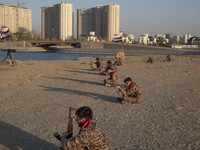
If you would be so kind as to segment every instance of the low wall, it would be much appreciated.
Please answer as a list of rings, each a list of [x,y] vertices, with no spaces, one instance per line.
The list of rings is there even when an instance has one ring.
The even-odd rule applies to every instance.
[[[43,52],[48,51],[41,47],[30,47],[30,45],[28,41],[15,41],[13,42],[0,42],[0,50],[13,49],[17,50],[18,51],[22,51],[37,52]]]
[[[23,41],[16,41],[12,42],[0,42],[0,48],[6,48],[19,47],[29,47],[29,45],[30,47],[29,42]]]
[[[85,42],[81,42],[81,48],[84,49],[104,49],[103,45],[104,46],[105,45],[101,42],[95,42],[83,41]]]
[[[140,50],[147,49],[151,50],[158,49],[168,49],[170,48],[163,47],[147,46],[140,45],[126,44],[119,43],[103,42],[97,42],[83,41],[85,42],[81,42],[81,48],[84,49],[105,49],[120,50]]]

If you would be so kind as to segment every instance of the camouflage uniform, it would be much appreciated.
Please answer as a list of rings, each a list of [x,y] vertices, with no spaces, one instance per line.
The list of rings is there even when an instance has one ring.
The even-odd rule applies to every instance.
[[[110,74],[110,78],[109,79],[105,79],[104,82],[105,87],[106,85],[115,86],[117,83],[118,78],[116,74],[116,72],[111,72]]]
[[[119,60],[116,60],[114,64],[118,66],[122,66],[123,63],[121,59],[117,59]]]
[[[152,57],[149,57],[149,58],[146,63],[154,63],[154,61]]]
[[[107,66],[106,70],[102,72],[102,75],[108,76],[111,75],[107,72],[107,68],[110,67],[111,68],[113,72],[117,72],[117,68],[115,64],[111,64],[113,65]]]
[[[166,57],[166,62],[170,62],[171,60],[171,58],[168,54]]]
[[[97,129],[96,128],[96,124],[94,123],[92,123],[92,125],[88,127],[81,129],[80,133],[76,136],[69,139],[68,140],[65,144],[64,146],[64,150],[109,150],[108,144],[109,146],[108,140],[102,132]]]
[[[95,62],[97,69],[96,70],[100,71],[102,67],[101,65],[101,61],[100,60]]]
[[[113,72],[117,72],[117,66],[114,64],[112,64],[111,67],[113,71]]]
[[[142,92],[141,88],[134,83],[133,83],[128,87],[126,87],[125,91],[126,89],[126,95],[128,96],[124,96],[123,99],[123,100],[134,103],[140,103],[142,99]]]

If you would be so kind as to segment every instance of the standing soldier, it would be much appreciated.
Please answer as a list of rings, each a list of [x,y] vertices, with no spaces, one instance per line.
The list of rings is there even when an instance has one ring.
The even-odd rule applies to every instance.
[[[109,86],[116,86],[118,78],[115,71],[114,73],[112,70],[112,68],[108,67],[107,69],[107,73],[108,72],[110,76],[109,79],[104,79],[104,85],[108,87]]]
[[[65,135],[68,133],[63,133],[61,138],[62,148],[65,150],[107,150],[109,149],[108,144],[108,140],[103,133],[96,128],[96,123],[92,121],[93,113],[91,108],[89,107],[83,106],[85,107],[80,107],[76,112],[76,120],[80,129],[79,133],[76,136],[69,139],[66,139],[67,136]]]
[[[142,91],[140,87],[136,85],[136,83],[131,81],[133,80],[129,77],[127,77],[124,81],[126,85],[123,90],[120,86],[115,86],[115,88],[117,88],[121,91],[122,95],[122,98],[117,99],[121,101],[122,101],[122,103],[126,102],[127,100],[127,102],[136,103],[140,103],[142,99]]]

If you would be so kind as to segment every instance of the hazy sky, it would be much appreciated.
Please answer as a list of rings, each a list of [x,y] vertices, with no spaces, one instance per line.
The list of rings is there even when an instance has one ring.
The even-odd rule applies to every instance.
[[[25,3],[25,7],[32,10],[32,19],[33,29],[40,33],[41,27],[41,7],[44,6],[57,4],[61,2],[67,2],[73,4],[75,15],[75,26],[76,24],[76,11],[77,9],[94,7],[98,5],[106,5],[110,3],[114,3],[120,6],[120,30],[126,33],[131,33],[138,37],[140,35],[145,33],[149,33],[150,35],[154,35],[157,33],[171,33],[174,35],[178,35],[182,36],[184,34],[191,33],[189,34],[200,36],[200,0],[66,0],[68,1],[62,0],[0,0],[1,3],[17,2],[17,1]],[[76,31],[76,25],[75,28]]]

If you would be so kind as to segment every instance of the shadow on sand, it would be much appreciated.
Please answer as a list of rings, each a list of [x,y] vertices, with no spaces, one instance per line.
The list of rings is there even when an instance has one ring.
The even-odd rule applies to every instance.
[[[80,80],[76,79],[67,78],[59,77],[55,77],[41,76],[44,78],[57,79],[69,80],[74,81],[81,83],[82,83],[86,84],[84,83],[91,84],[104,86],[103,81],[102,79],[102,83],[95,82],[89,81]]]
[[[67,66],[66,68],[75,70],[79,70],[88,71],[93,71],[90,69],[79,68],[69,67]],[[70,70],[65,70],[68,71]]]
[[[7,123],[0,121],[0,145],[3,145],[6,149],[13,150],[20,150],[18,149],[27,150],[58,150],[59,148],[59,147],[42,139],[23,130]]]
[[[90,97],[94,99],[99,99],[110,102],[114,103],[118,103],[122,104],[116,100],[116,97],[109,96],[100,94],[93,93],[89,92],[74,90],[70,89],[58,88],[51,87],[41,86],[39,87],[46,88],[43,90],[48,91],[55,91],[65,93],[77,94],[77,95]]]
[[[87,74],[98,75],[100,73],[96,71],[95,73],[93,70],[93,73],[89,72],[79,71],[75,70],[77,71],[73,70],[68,71],[70,70],[67,71],[70,72],[83,74]]]

